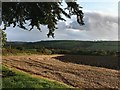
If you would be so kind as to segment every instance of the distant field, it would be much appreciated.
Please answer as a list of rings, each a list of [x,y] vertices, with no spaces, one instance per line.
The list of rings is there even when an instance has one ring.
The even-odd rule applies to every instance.
[[[103,67],[111,69],[119,70],[120,64],[119,66],[119,61],[117,56],[94,56],[80,55],[65,55],[63,56],[59,56],[54,58],[64,62],[72,63],[84,65],[87,65],[99,67]]]

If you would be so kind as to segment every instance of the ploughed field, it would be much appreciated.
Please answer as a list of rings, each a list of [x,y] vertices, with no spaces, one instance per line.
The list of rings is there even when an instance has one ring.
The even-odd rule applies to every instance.
[[[117,69],[119,69],[115,66],[119,64],[117,64],[117,58],[112,56],[108,56],[102,57],[98,56],[87,56],[69,55],[25,55],[21,56],[3,56],[3,64],[20,70],[31,74],[32,75],[36,75],[42,77],[48,78],[49,79],[58,81],[77,88],[119,88],[120,79],[119,81],[119,79],[120,75]],[[112,68],[114,69],[106,69],[108,68]],[[99,66],[100,67],[95,67],[95,66]],[[107,68],[103,68],[103,67],[107,67]],[[99,61],[94,61],[97,60]],[[91,65],[93,66],[90,66]]]

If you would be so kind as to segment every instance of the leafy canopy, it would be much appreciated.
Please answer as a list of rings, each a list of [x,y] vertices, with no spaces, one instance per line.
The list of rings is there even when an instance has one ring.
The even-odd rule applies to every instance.
[[[8,27],[12,25],[14,26],[12,27],[16,27],[17,26],[23,29],[31,31],[34,27],[34,26],[38,28],[37,29],[41,31],[40,26],[41,25],[47,25],[47,26],[49,29],[49,31],[47,35],[48,37],[50,36],[54,37],[54,33],[55,29],[57,29],[56,25],[59,20],[64,20],[64,21],[66,20],[62,17],[63,15],[67,17],[67,18],[71,18],[72,15],[76,15],[77,17],[77,21],[80,25],[84,25],[83,18],[83,13],[81,9],[83,7],[81,7],[75,2],[66,2],[67,6],[66,8],[62,8],[62,2],[3,2],[2,5],[2,20],[4,24],[4,29],[2,30],[5,30],[7,26]],[[28,26],[27,27],[25,26],[27,21],[30,22]],[[68,14],[66,11],[67,9],[69,12]]]

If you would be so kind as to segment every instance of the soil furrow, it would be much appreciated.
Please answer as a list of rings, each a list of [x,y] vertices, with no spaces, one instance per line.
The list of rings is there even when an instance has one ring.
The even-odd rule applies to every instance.
[[[78,64],[71,63],[67,62],[63,62],[57,59],[53,59],[53,57],[57,57],[57,55],[35,55],[31,56],[33,55],[29,56],[13,56],[3,57],[3,64],[5,64],[18,69],[34,75],[36,75],[48,78],[54,80],[59,81],[77,88],[111,88],[119,88],[118,83],[120,83],[119,79],[120,75],[119,75],[117,70],[108,69],[104,68],[90,66]]]

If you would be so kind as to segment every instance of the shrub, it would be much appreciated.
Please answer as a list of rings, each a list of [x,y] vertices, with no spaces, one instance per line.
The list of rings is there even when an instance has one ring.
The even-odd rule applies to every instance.
[[[51,53],[52,55],[52,51],[48,49],[44,49],[43,53],[46,54],[50,55]]]

